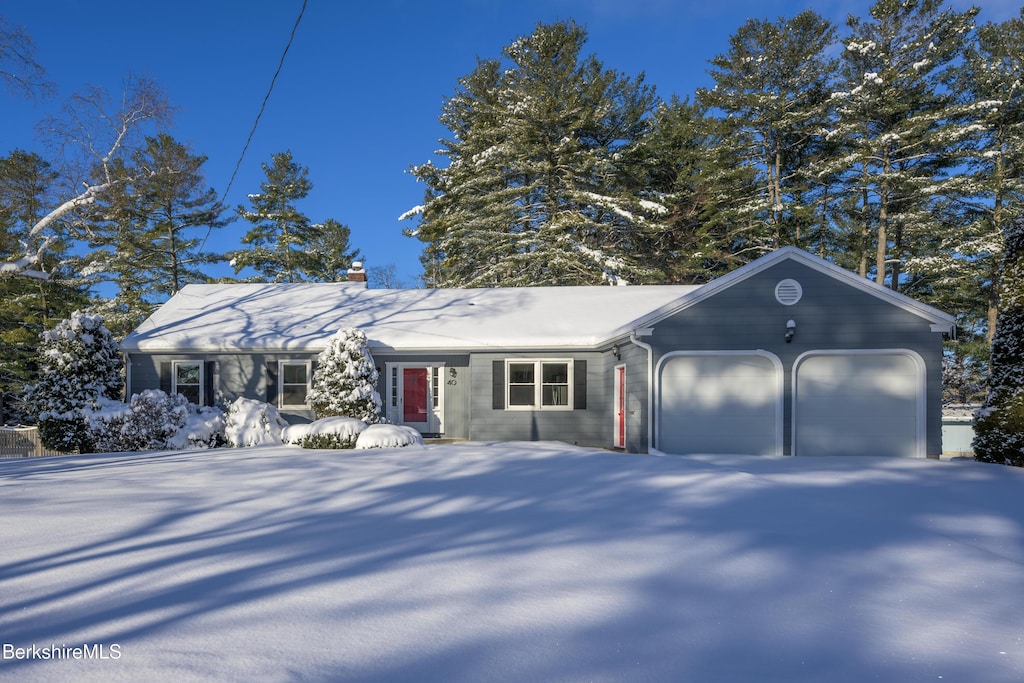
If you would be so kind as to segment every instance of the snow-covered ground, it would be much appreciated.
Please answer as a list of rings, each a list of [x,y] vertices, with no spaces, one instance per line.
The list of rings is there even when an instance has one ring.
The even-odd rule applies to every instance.
[[[469,444],[360,451],[304,451],[290,446],[0,461],[0,679],[24,681],[262,680],[401,681],[1024,681],[1024,471],[972,462],[851,458],[658,457],[614,454],[558,444]]]

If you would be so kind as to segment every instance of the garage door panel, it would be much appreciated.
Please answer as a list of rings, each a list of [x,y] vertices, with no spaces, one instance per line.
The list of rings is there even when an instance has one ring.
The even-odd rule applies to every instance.
[[[915,456],[923,453],[921,413],[923,366],[908,352],[888,352],[811,354],[796,363],[793,429],[794,452],[803,455],[868,455]]]
[[[804,455],[853,456],[887,456],[898,457],[912,454],[914,449],[914,439],[906,435],[895,439],[890,435],[879,436],[862,433],[851,436],[845,435],[837,435],[829,430],[815,432],[805,430],[801,435],[801,445],[798,453]]]
[[[681,354],[667,358],[662,364],[659,375],[658,449],[674,453],[733,453],[771,454],[779,452],[779,433],[781,394],[781,366],[774,357],[758,354]]]

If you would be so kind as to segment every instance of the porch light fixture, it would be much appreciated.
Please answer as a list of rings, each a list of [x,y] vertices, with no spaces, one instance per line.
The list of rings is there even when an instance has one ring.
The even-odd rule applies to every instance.
[[[457,369],[454,367],[450,367],[449,370],[449,374],[452,379],[456,378],[458,373],[457,374]]]
[[[611,350],[612,355],[617,359],[615,360],[621,360],[621,353],[620,348],[618,344],[614,344]]]
[[[791,343],[795,335],[797,325],[795,320],[791,319],[786,322],[786,328],[785,339],[786,343]]]

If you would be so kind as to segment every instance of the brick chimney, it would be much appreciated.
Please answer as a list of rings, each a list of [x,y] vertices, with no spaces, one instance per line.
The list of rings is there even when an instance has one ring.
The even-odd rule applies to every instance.
[[[352,267],[347,272],[347,281],[354,283],[364,283],[364,287],[368,286],[367,284],[367,276],[366,272],[362,267],[362,262],[357,261],[352,263]]]

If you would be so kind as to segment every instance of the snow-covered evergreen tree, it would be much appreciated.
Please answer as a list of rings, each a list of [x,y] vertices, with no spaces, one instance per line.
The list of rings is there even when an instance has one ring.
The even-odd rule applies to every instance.
[[[651,271],[638,244],[645,234],[658,229],[666,208],[637,184],[639,177],[625,167],[629,150],[642,138],[654,100],[652,88],[643,84],[643,77],[632,79],[606,68],[595,58],[581,56],[587,33],[573,22],[539,25],[533,34],[516,40],[503,49],[504,60],[482,60],[471,74],[460,79],[457,92],[444,103],[441,121],[453,134],[439,153],[449,159],[447,169],[427,163],[411,171],[428,186],[425,204],[405,216],[419,216],[419,227],[407,232],[426,243],[423,259],[427,282],[436,286],[477,286],[572,285],[652,279]]]
[[[381,422],[382,401],[376,387],[378,374],[368,347],[367,339],[364,333],[354,328],[341,328],[331,339],[326,349],[319,354],[308,397],[309,404],[317,418],[340,416],[356,418],[369,424]]]
[[[819,136],[826,118],[829,91],[836,64],[826,53],[835,41],[835,25],[808,9],[792,18],[772,22],[750,18],[730,39],[729,51],[710,60],[715,87],[697,92],[700,102],[722,114],[723,131],[717,146],[733,149],[731,156],[755,172],[757,180],[750,192],[727,198],[713,209],[734,226],[751,226],[743,233],[737,233],[737,247],[745,252],[747,262],[769,250],[786,245],[809,246],[821,233],[810,228],[820,220],[810,195],[820,188],[807,173],[811,156],[820,154]]]
[[[976,416],[973,449],[978,460],[1024,467],[1024,214],[1008,226],[1005,236],[1005,253],[1003,264],[1000,308],[992,348],[989,372],[989,392],[984,405]]]
[[[952,94],[941,85],[957,58],[962,55],[978,8],[959,13],[943,7],[944,0],[878,0],[870,9],[870,20],[849,16],[849,33],[842,56],[838,90],[831,95],[837,116],[826,137],[842,144],[840,152],[816,164],[816,173],[842,176],[847,200],[857,203],[851,212],[859,219],[859,271],[866,276],[873,268],[877,282],[900,290],[907,260],[930,252],[936,242],[938,229],[946,225],[938,205],[942,197],[955,191],[948,173],[957,161],[949,152],[969,135],[969,128],[959,120]]]
[[[71,270],[61,265],[66,256],[69,245],[66,241],[57,240],[41,253],[35,267],[48,275],[48,279],[30,278],[0,274],[0,382],[0,424],[26,423],[31,421],[24,402],[24,387],[37,381],[36,361],[40,334],[57,320],[86,305],[88,301],[85,283],[72,278]],[[0,157],[0,262],[20,257],[30,228],[38,222],[52,198],[57,174],[38,154],[15,150],[5,157]]]
[[[223,210],[214,189],[206,187],[202,172],[206,157],[192,154],[188,147],[166,134],[146,138],[146,146],[133,152],[129,161],[111,164],[111,174],[119,180],[89,208],[88,250],[73,262],[78,270],[89,275],[92,282],[113,282],[118,288],[113,298],[104,300],[94,307],[117,338],[123,338],[164,302],[187,284],[209,282],[210,278],[202,272],[201,266],[218,261],[220,256],[202,252],[203,239],[210,229],[224,226],[220,216]]]
[[[974,320],[979,333],[987,333],[987,343],[991,344],[995,331],[999,297],[999,275],[1003,254],[1003,236],[1007,226],[1024,208],[1024,90],[1021,86],[1021,74],[1024,70],[1024,12],[1023,8],[1018,16],[1002,23],[988,23],[979,27],[962,61],[954,70],[950,84],[960,103],[965,122],[970,126],[971,134],[966,144],[957,150],[962,169],[950,181],[957,183],[953,206],[960,214],[958,229],[943,231],[941,244],[935,254],[910,265],[928,275],[937,295],[936,305]]]
[[[347,271],[352,268],[352,264],[360,258],[358,250],[350,249],[350,228],[334,219],[328,218],[321,224],[313,224],[309,238],[304,245],[306,260],[306,273],[311,280],[322,282],[341,282],[347,280]]]
[[[39,381],[28,389],[26,399],[38,421],[41,439],[45,447],[56,450],[88,452],[93,448],[86,412],[96,407],[101,398],[118,400],[122,392],[122,359],[110,331],[104,328],[102,316],[75,311],[69,319],[59,321],[55,328],[42,334],[39,346]]]
[[[290,151],[272,154],[272,164],[262,164],[266,179],[260,186],[261,192],[249,195],[251,210],[239,205],[238,215],[253,225],[241,240],[248,247],[227,254],[237,274],[246,268],[253,268],[259,275],[248,279],[253,281],[276,282],[337,281],[358,257],[358,252],[349,248],[349,228],[333,218],[314,224],[295,204],[307,196],[313,187],[307,168],[295,162]]]

